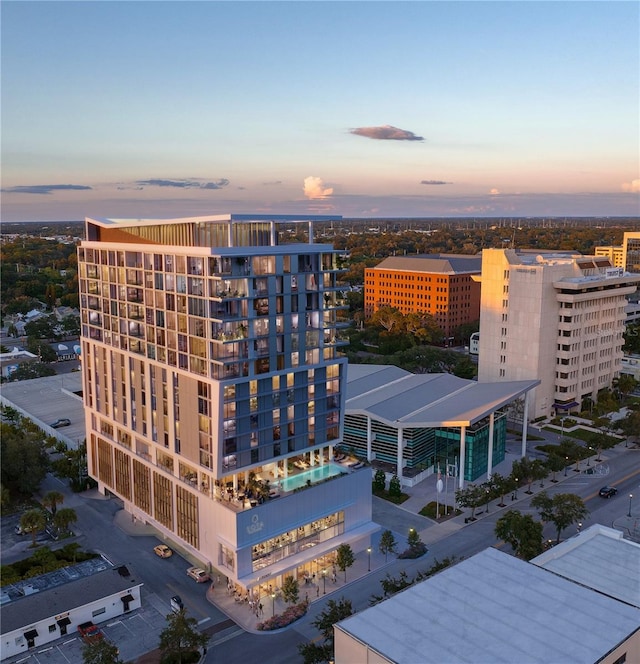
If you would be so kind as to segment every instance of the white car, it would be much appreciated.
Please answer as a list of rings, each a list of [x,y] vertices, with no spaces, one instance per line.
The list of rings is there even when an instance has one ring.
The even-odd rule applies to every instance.
[[[191,567],[187,569],[187,575],[199,583],[209,581],[210,577],[208,573],[203,569],[198,567]]]

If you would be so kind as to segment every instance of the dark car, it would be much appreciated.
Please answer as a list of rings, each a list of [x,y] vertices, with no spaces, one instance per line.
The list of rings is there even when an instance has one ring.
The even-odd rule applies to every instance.
[[[67,426],[71,425],[71,421],[67,418],[61,418],[50,424],[51,428],[58,428]]]
[[[610,486],[605,486],[601,488],[599,492],[599,496],[605,498],[609,498],[616,495],[617,493],[617,488]]]

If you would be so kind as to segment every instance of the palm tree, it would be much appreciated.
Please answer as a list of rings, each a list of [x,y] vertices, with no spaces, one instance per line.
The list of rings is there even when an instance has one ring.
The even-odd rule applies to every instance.
[[[57,505],[64,503],[64,495],[60,492],[55,490],[51,490],[44,495],[42,499],[42,505],[50,509],[51,513],[55,517],[57,509]]]
[[[44,529],[46,525],[46,518],[41,509],[35,508],[25,511],[20,519],[20,526],[23,531],[31,533],[32,539],[32,547],[35,548],[36,544],[36,537],[37,533]]]
[[[55,514],[54,519],[54,524],[59,530],[67,532],[71,524],[77,522],[77,516],[76,511],[72,508],[62,508]]]

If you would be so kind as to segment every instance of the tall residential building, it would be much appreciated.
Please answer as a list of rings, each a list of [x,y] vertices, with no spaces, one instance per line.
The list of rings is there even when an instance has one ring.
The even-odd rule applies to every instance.
[[[283,574],[316,573],[342,542],[366,546],[377,527],[371,520],[370,469],[352,470],[334,463],[333,448],[342,441],[347,360],[339,356],[342,301],[338,283],[337,253],[330,245],[314,243],[313,224],[330,218],[231,215],[166,220],[86,219],[86,235],[78,254],[82,325],[82,355],[89,473],[100,486],[121,498],[132,516],[152,524],[196,558],[223,571],[232,581],[265,594],[281,584]]]
[[[532,419],[580,407],[585,399],[596,399],[598,391],[611,386],[613,379],[619,375],[622,352],[626,298],[636,290],[640,277],[611,266],[609,259],[556,253],[519,253],[511,249],[487,249],[483,251],[481,281],[482,289],[480,327],[478,377],[479,381],[538,379],[542,382],[531,394],[529,413]]]
[[[421,256],[395,256],[386,258],[377,266],[365,269],[365,315],[369,317],[382,306],[396,307],[402,314],[418,312],[431,314],[446,337],[450,337],[460,325],[476,321],[479,317],[480,286],[472,277],[481,273],[481,258],[476,256],[436,254]]]

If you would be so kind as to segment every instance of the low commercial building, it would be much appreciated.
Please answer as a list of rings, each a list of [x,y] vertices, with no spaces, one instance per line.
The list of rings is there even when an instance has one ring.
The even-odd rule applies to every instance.
[[[640,608],[628,602],[628,593],[616,598],[606,593],[615,587],[604,582],[600,588],[593,589],[601,571],[606,571],[606,578],[611,579],[615,564],[591,551],[585,550],[587,567],[573,564],[575,569],[584,569],[583,581],[573,580],[495,549],[489,548],[335,625],[335,664],[351,664],[355,662],[406,664],[439,664],[452,662],[478,664],[512,664],[587,663],[618,664],[640,661]],[[620,568],[620,580],[638,578],[638,557],[634,554],[635,568]]]
[[[2,605],[1,638],[1,656],[3,660],[39,647],[68,634],[77,634],[77,626],[89,621],[99,623],[115,618],[141,607],[140,589],[143,584],[136,580],[135,574],[126,566],[114,567],[102,559],[88,561],[15,584],[4,586],[0,597]]]
[[[485,473],[491,474],[492,468],[504,460],[506,435],[506,407],[532,390],[539,384],[537,380],[485,383],[459,378],[450,374],[413,374],[392,365],[366,365],[350,364],[347,375],[347,393],[343,447],[370,461],[376,460],[392,465],[403,485],[412,485],[439,469],[459,478],[460,487],[465,480],[472,481]],[[523,457],[526,449],[526,430],[523,430]]]

